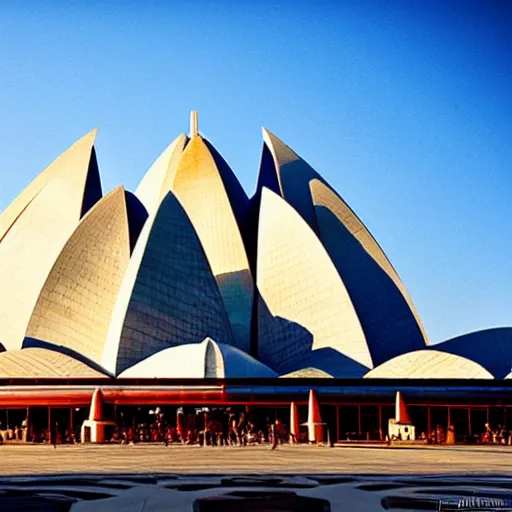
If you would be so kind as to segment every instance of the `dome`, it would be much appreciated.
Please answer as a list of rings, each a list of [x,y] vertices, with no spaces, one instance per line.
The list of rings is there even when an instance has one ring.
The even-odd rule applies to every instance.
[[[364,378],[392,378],[396,379],[400,378],[417,379],[493,379],[493,375],[477,363],[463,357],[434,350],[423,349],[398,356],[384,363],[367,373]]]
[[[244,352],[232,346],[216,342],[207,337],[202,343],[183,345],[162,350],[122,372],[118,378],[242,378],[277,377],[276,373]]]
[[[81,378],[85,377],[90,378],[106,377],[105,374],[70,356],[56,351],[43,348],[24,348],[26,349],[11,350],[0,353],[0,378]]]
[[[299,370],[296,370],[286,374],[280,376],[280,378],[332,378],[332,375],[324,371],[317,368],[310,367],[306,367]]]

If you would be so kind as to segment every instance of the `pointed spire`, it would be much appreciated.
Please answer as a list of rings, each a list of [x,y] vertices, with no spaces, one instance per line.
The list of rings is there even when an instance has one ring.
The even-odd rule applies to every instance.
[[[90,421],[101,421],[103,418],[103,405],[104,401],[103,396],[101,389],[97,388],[94,392],[92,396],[90,411],[89,418]]]
[[[198,112],[193,110],[190,114],[190,135],[189,133],[190,138],[194,137],[199,135],[198,124]]]
[[[314,390],[311,389],[309,393],[308,421],[308,434],[309,442],[315,442],[313,443],[323,442],[323,425],[320,411],[320,407],[317,396]]]
[[[294,444],[298,443],[299,434],[300,432],[299,421],[298,408],[296,402],[291,402],[290,407],[290,434],[292,438]]]
[[[410,424],[411,422],[408,413],[407,408],[400,391],[397,391],[396,396],[395,413],[395,417],[396,423],[401,423]]]

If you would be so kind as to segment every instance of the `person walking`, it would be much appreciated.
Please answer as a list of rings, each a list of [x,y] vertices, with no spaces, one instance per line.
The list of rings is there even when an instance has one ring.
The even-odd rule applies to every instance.
[[[236,428],[236,433],[237,437],[238,445],[246,446],[247,442],[245,433],[246,424],[246,420],[244,412],[241,412],[239,416],[239,420],[237,425]]]
[[[274,423],[272,425],[272,448],[270,449],[275,450],[277,447],[279,442],[280,428],[280,423],[279,419],[276,419]]]

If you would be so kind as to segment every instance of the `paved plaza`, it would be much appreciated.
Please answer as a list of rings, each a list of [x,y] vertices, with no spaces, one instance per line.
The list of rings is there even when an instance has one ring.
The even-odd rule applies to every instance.
[[[248,447],[219,447],[140,445],[129,446],[123,445],[64,445],[56,447],[35,445],[2,445],[0,449],[1,458],[0,475],[19,475],[61,473],[178,473],[183,474],[200,473],[217,474],[278,473],[307,474],[402,474],[449,473],[512,474],[512,447],[493,446],[391,447],[341,447],[331,448],[312,446],[294,446],[284,445],[272,452],[268,446]]]
[[[282,446],[274,452],[267,446],[240,448],[234,447],[214,448],[210,447],[147,445],[60,446],[4,445],[0,447],[0,510],[19,511],[32,510],[80,512],[109,512],[113,510],[136,512],[192,511],[227,512],[272,510],[347,511],[375,512],[390,504],[398,511],[424,510],[423,505],[437,503],[441,499],[458,499],[465,496],[478,496],[484,498],[508,497],[512,486],[512,448],[499,446],[387,447],[350,447]]]

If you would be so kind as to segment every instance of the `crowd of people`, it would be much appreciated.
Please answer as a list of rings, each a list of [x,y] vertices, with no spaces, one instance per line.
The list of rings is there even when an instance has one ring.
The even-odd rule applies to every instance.
[[[185,414],[181,408],[177,411],[175,422],[170,422],[157,410],[154,416],[154,422],[120,427],[114,430],[111,441],[129,444],[144,442],[161,442],[167,445],[175,443],[186,444],[198,444],[202,446],[245,446],[253,444],[271,443],[275,446],[280,443],[288,440],[289,436],[288,431],[278,419],[272,422],[268,416],[264,422],[251,415],[248,411],[236,413],[230,409],[219,409],[211,411],[205,408],[193,414]]]
[[[236,409],[229,408],[198,408],[185,410],[181,407],[176,410],[167,410],[165,415],[159,408],[149,414],[121,413],[116,425],[113,421],[106,437],[107,442],[126,444],[148,443],[179,444],[209,446],[243,446],[259,444],[268,444],[275,448],[281,443],[286,442],[296,443],[307,442],[307,430],[297,433],[291,433],[287,425],[274,415],[269,416],[267,410],[252,410],[248,407]],[[9,442],[27,442],[57,445],[62,444],[72,444],[80,442],[80,424],[74,429],[62,427],[56,422],[52,422],[48,428],[36,429],[31,423],[28,427],[25,419],[17,426],[8,425],[5,429],[0,423],[0,443]],[[499,424],[494,428],[486,422],[483,432],[476,435],[459,437],[459,441],[488,444],[512,445],[512,431]],[[416,438],[434,444],[450,443],[451,426],[445,430],[443,426],[439,425],[428,434],[422,432]],[[346,439],[359,439],[346,433]],[[385,438],[381,431],[379,439]]]
[[[26,428],[25,426],[17,426],[13,427],[9,425],[5,431],[0,431],[0,435],[1,441],[22,441],[26,440],[25,432]]]
[[[108,430],[107,441],[112,443],[131,444],[142,443],[185,444],[189,445],[196,444],[207,446],[244,446],[257,444],[270,443],[274,446],[289,440],[289,433],[281,421],[261,414],[252,414],[249,408],[236,412],[230,408],[214,409],[201,408],[186,414],[182,408],[178,408],[175,415],[166,416],[157,408],[149,417],[151,421],[141,421],[137,414],[119,417],[118,426],[111,425]],[[61,444],[73,444],[80,441],[80,425],[76,426],[75,430],[61,427],[58,422],[51,422],[49,428],[36,428],[31,424],[27,430],[26,420],[19,426],[13,427],[9,426],[4,430],[0,429],[0,442],[26,442],[51,444],[55,446]]]
[[[501,425],[497,425],[497,427],[493,429],[488,422],[485,425],[485,431],[482,437],[482,442],[490,444],[499,444],[512,446],[512,430],[508,430],[508,429]]]
[[[467,443],[490,444],[499,444],[512,446],[512,430],[509,430],[502,425],[498,425],[493,429],[489,423],[486,423],[484,427],[484,431],[478,434],[472,435],[467,435],[459,436],[459,441],[462,440]],[[425,432],[421,432],[418,439],[426,441],[432,444],[441,444],[445,443],[450,432],[456,433],[451,425],[445,430],[442,425],[437,425],[435,429],[432,430],[428,436]]]
[[[7,442],[31,442],[35,444],[42,444],[46,443],[55,445],[58,444],[74,444],[77,440],[77,435],[69,429],[60,430],[57,422],[49,429],[35,429],[31,426],[28,430],[26,425],[16,426],[15,427],[9,426],[4,430],[0,430],[0,443]]]

